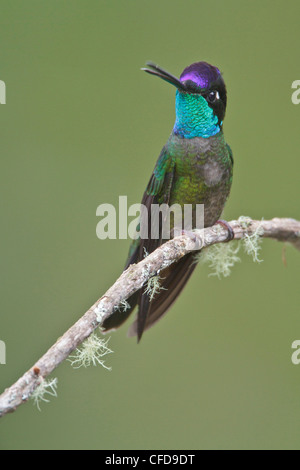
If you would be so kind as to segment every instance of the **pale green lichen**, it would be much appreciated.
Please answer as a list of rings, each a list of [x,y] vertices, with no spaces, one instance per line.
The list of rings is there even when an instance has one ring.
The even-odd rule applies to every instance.
[[[231,270],[236,263],[241,261],[240,257],[236,255],[239,251],[240,245],[242,245],[244,250],[247,255],[252,256],[253,262],[260,262],[263,260],[259,258],[259,252],[261,249],[262,236],[264,232],[262,225],[259,225],[253,233],[249,235],[247,231],[251,224],[252,220],[250,217],[242,216],[237,220],[241,226],[245,231],[244,238],[236,244],[236,242],[224,243],[215,244],[203,250],[196,259],[204,263],[208,263],[212,271],[209,275],[215,275],[220,278],[229,276],[231,274]]]
[[[96,306],[94,310],[94,311],[96,315],[96,320],[98,323],[102,323],[103,322],[103,318],[106,314],[107,313],[107,309],[102,306],[101,305],[101,300],[99,304],[99,305]]]
[[[114,311],[115,310],[121,310],[122,312],[126,312],[129,308],[130,310],[130,305],[127,300],[123,300],[121,301],[120,301],[119,305],[115,307]]]
[[[252,221],[252,219],[250,217],[246,216],[240,216],[238,220],[238,222],[242,228],[246,230],[250,225]]]
[[[103,366],[106,370],[111,370],[111,367],[106,366],[103,357],[113,352],[113,351],[107,347],[110,338],[105,340],[97,336],[98,335],[94,332],[82,343],[81,348],[76,349],[74,355],[70,356],[69,360],[73,368],[88,367],[92,364],[94,366],[99,365]]]
[[[246,232],[242,240],[243,245],[245,253],[251,256],[254,262],[262,262],[263,260],[258,258],[258,254],[261,249],[261,243],[262,239],[260,238],[264,235],[264,230],[261,224],[257,227],[253,234],[249,235],[247,232],[247,230],[253,220],[249,217],[245,216],[240,216],[238,221],[241,226]]]
[[[236,244],[233,242],[229,243],[222,243],[213,245],[207,248],[200,253],[199,260],[204,263],[208,263],[208,264],[212,271],[209,275],[212,276],[216,276],[219,278],[224,277],[228,277],[231,273],[231,269],[236,263],[241,261],[237,254],[239,250],[239,244]]]
[[[57,378],[53,378],[53,379],[46,381],[48,380],[44,379],[43,378],[41,382],[33,392],[31,396],[33,400],[39,411],[41,411],[40,407],[40,403],[43,401],[44,402],[49,403],[50,399],[49,401],[46,397],[45,399],[45,395],[49,395],[55,397],[57,397],[57,391],[56,393],[57,383]]]
[[[163,287],[162,287],[160,283],[161,279],[159,275],[158,275],[151,277],[147,282],[146,288],[145,289],[145,293],[148,294],[150,301],[152,301],[156,294],[157,294],[162,290],[167,290]]]
[[[244,249],[246,253],[247,254],[251,256],[254,262],[261,262],[264,260],[260,259],[259,260],[258,254],[261,249],[262,236],[264,232],[263,228],[259,225],[252,235],[248,235],[246,232],[244,239],[242,241]]]

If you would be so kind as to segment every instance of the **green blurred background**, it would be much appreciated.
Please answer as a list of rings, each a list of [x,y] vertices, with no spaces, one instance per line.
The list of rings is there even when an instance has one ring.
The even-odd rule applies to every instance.
[[[229,220],[245,214],[254,218],[281,216],[299,218],[299,137],[300,107],[291,103],[291,83],[299,78],[299,1],[289,1],[142,1],[8,1],[0,0],[0,78],[7,86],[7,104],[1,107],[1,304],[0,337],[7,345],[7,365],[0,365],[0,386],[1,392],[27,370],[106,290],[121,273],[130,243],[125,240],[100,241],[96,237],[96,207],[103,202],[117,204],[119,195],[128,195],[129,204],[139,202],[157,157],[174,123],[174,88],[139,71],[147,60],[154,60],[177,76],[190,63],[204,59],[223,70],[229,97],[224,129],[235,156],[234,181],[224,216]],[[266,239],[261,255],[264,263],[256,264],[245,254],[228,279],[209,277],[209,267],[199,267],[173,308],[162,321],[145,334],[140,344],[126,336],[128,324],[112,335],[109,344],[115,353],[106,358],[112,372],[99,368],[73,370],[67,361],[51,375],[58,378],[58,395],[39,412],[31,401],[0,421],[0,445],[2,449],[97,449],[165,449],[300,448],[300,368],[291,363],[292,341],[300,339],[299,284],[300,253],[288,246],[286,250],[287,266],[282,263],[282,245]]]

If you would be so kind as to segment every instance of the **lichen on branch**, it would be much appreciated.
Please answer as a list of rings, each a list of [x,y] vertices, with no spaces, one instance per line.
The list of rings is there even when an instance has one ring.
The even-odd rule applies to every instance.
[[[4,391],[0,397],[0,417],[10,412],[15,411],[17,407],[26,402],[29,398],[37,396],[37,400],[46,401],[45,393],[56,395],[56,384],[45,381],[46,377],[77,349],[83,350],[79,347],[103,322],[107,318],[113,313],[117,306],[122,305],[124,309],[128,308],[127,299],[138,290],[145,287],[149,280],[157,275],[161,271],[191,252],[227,241],[228,233],[227,228],[217,225],[200,230],[195,230],[191,236],[185,234],[170,240],[162,245],[138,263],[130,266],[121,275],[106,293],[100,298],[95,303],[74,325],[69,328],[41,358],[11,386]],[[245,218],[241,220],[232,220],[229,224],[234,234],[234,240],[246,239],[246,250],[258,261],[258,244],[261,238],[270,238],[278,241],[290,243],[300,251],[300,221],[288,218],[275,218],[271,220],[261,221]],[[156,289],[149,281],[150,294]],[[233,250],[232,256],[238,256]],[[43,384],[44,389],[38,388]],[[233,244],[232,240],[227,245]],[[44,390],[44,394],[40,393]]]

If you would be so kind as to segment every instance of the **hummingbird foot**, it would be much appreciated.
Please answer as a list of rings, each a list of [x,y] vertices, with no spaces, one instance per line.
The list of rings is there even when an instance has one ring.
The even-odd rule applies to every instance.
[[[228,233],[228,235],[225,241],[226,242],[228,242],[234,239],[234,234],[233,230],[229,224],[225,220],[221,219],[218,220],[214,223],[220,225],[226,229],[227,229]]]

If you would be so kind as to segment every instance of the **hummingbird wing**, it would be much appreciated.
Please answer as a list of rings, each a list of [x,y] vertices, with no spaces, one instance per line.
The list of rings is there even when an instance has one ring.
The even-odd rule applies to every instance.
[[[152,213],[151,209],[153,205],[168,204],[170,200],[170,197],[175,168],[175,163],[169,155],[164,147],[158,159],[155,167],[143,196],[141,204],[146,209],[141,215],[140,222],[137,228],[139,232],[143,224],[147,233],[146,239],[138,237],[132,241],[124,270],[128,268],[129,265],[136,263],[143,259],[147,255],[154,251],[162,242],[162,227],[163,221],[160,215],[158,222],[159,222],[158,227],[154,226],[156,222],[152,217]],[[155,233],[157,237],[152,237],[153,233]]]
[[[154,251],[162,242],[162,218],[159,219],[159,225],[155,230],[159,233],[157,238],[151,237],[151,229],[153,222],[151,215],[151,208],[153,204],[169,203],[175,169],[175,164],[172,158],[164,147],[161,152],[142,199],[142,205],[147,209],[141,217],[147,217],[147,220],[141,220],[140,225],[145,223],[148,228],[148,238],[143,239],[139,238],[132,241],[124,270],[125,270],[132,264],[139,262],[148,254]],[[144,293],[142,289],[129,297],[128,302],[130,308],[117,308],[112,315],[104,321],[102,328],[106,331],[118,328],[123,323],[124,323],[135,307],[139,302],[139,331],[142,333],[145,323],[149,307],[149,296]]]
[[[161,212],[158,218],[153,216],[152,209],[153,205],[169,204],[175,172],[175,163],[164,148],[160,156],[143,197],[142,204],[148,209],[145,213],[147,218],[148,236],[146,239],[141,239],[138,254],[138,259],[141,260],[147,255],[151,253],[162,244],[162,229],[164,222]],[[144,330],[151,303],[149,294],[144,289],[140,289],[138,299],[139,309],[137,317],[137,329],[136,333],[140,339]],[[156,236],[152,236],[154,232]]]
[[[128,332],[128,336],[138,336],[139,340],[141,336],[139,318],[142,313],[144,317],[146,309],[146,319],[143,325],[143,332],[151,327],[161,318],[165,315],[180,293],[186,284],[197,265],[197,254],[190,253],[160,273],[160,288],[159,292],[150,303],[148,294],[147,296],[148,300],[140,303],[139,312],[137,318],[130,327]],[[141,298],[145,298],[144,292]]]

